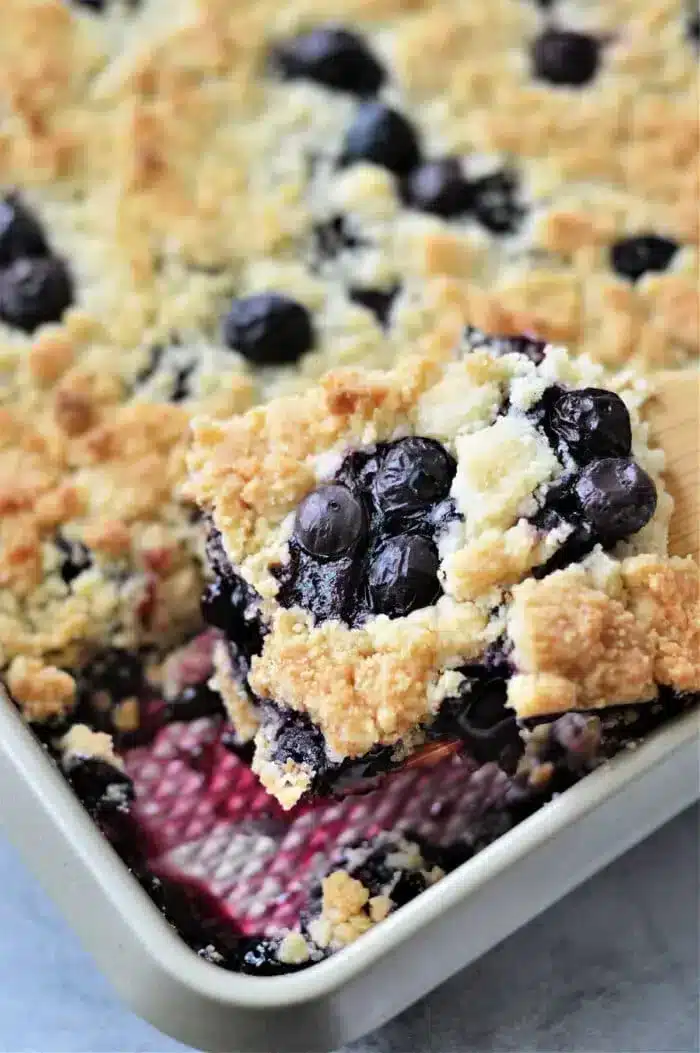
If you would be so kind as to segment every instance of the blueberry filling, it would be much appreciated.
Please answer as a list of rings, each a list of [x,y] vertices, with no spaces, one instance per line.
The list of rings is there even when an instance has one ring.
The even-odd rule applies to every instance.
[[[525,214],[525,210],[518,200],[519,186],[516,174],[508,169],[476,179],[470,183],[471,209],[476,220],[493,234],[500,235],[514,234],[518,231]]]
[[[206,682],[186,686],[175,698],[169,701],[163,715],[164,722],[189,722],[203,718],[224,715],[224,709],[220,695],[211,689]]]
[[[271,54],[271,67],[285,80],[307,79],[329,88],[361,96],[375,95],[385,80],[385,72],[364,41],[358,34],[339,27],[329,26],[314,29],[277,45]]]
[[[49,255],[49,247],[42,228],[36,217],[23,203],[16,193],[10,193],[0,200],[0,267],[6,267],[20,258],[42,257]]]
[[[534,76],[553,85],[579,87],[589,83],[595,76],[598,70],[600,59],[600,41],[587,34],[570,30],[548,28],[537,37],[531,47],[531,62]]]
[[[10,325],[30,334],[42,324],[60,321],[65,311],[73,302],[73,282],[69,271],[64,261],[57,257],[48,256],[18,259],[0,272],[0,319]]]
[[[351,301],[370,310],[384,329],[388,328],[390,312],[399,290],[398,285],[387,290],[359,288],[350,288],[349,297]]]
[[[644,234],[621,239],[612,246],[610,256],[612,266],[618,275],[636,283],[647,272],[664,272],[672,261],[680,246],[673,240],[653,234]]]
[[[254,365],[262,366],[293,364],[314,347],[314,334],[310,314],[303,305],[280,293],[269,292],[257,294],[234,300],[223,322],[223,338],[227,346],[237,351]]]
[[[443,159],[425,162],[410,173],[404,183],[402,188],[404,200],[410,207],[447,218],[464,214],[470,209],[472,202],[472,192],[470,186],[463,173],[461,165],[457,158],[448,157]]]
[[[397,111],[379,102],[368,102],[361,104],[347,133],[341,158],[341,164],[347,165],[359,162],[368,162],[385,168],[399,176],[406,176],[420,162],[420,147],[417,133],[407,119]]]
[[[67,758],[63,764],[63,770],[70,785],[88,812],[95,818],[109,817],[114,813],[128,814],[134,795],[133,783],[127,775],[113,765],[99,758],[78,756]]]
[[[137,731],[140,724],[140,708],[149,691],[141,659],[138,655],[119,648],[103,648],[85,666],[77,676],[77,719],[94,729],[112,734],[119,742],[131,732]]]
[[[299,506],[290,545],[290,562],[276,570],[280,582],[279,601],[283,606],[301,606],[321,621],[334,617],[354,626],[362,623],[372,612],[398,617],[433,603],[441,593],[435,540],[438,533],[457,514],[448,496],[455,469],[454,460],[438,442],[418,437],[411,437],[347,455],[334,481],[309,494]]]
[[[202,615],[206,623],[221,630],[228,639],[234,641],[239,652],[249,664],[251,657],[262,652],[264,629],[257,611],[256,595],[241,579],[232,574],[226,577],[220,577],[205,589],[201,603]]]

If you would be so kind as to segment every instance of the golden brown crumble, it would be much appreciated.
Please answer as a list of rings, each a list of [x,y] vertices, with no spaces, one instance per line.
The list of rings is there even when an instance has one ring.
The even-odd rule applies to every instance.
[[[75,757],[99,759],[121,770],[124,766],[121,758],[115,753],[112,739],[110,735],[106,733],[94,731],[84,724],[74,724],[60,741],[60,746],[64,760],[69,760]]]
[[[691,558],[663,560],[656,556],[642,555],[622,561],[621,570],[625,591],[617,597],[593,586],[583,567],[571,567],[539,581],[529,580],[515,586],[507,623],[517,674],[508,682],[508,701],[522,719],[580,709],[587,710],[648,700],[655,697],[659,685],[669,685],[682,692],[700,690],[700,607],[698,601],[698,566]]]
[[[39,722],[69,715],[75,705],[75,684],[72,677],[66,673],[57,669],[45,666],[37,659],[17,656],[10,665],[6,677],[7,685],[13,699],[19,707],[26,720]]]

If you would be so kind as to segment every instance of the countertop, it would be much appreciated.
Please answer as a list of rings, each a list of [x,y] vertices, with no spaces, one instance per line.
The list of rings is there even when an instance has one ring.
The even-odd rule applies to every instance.
[[[698,1020],[699,939],[698,876],[699,811],[691,809],[379,1032],[353,1045],[345,1053],[489,1053],[493,1051],[592,1053],[695,1053],[700,1047]],[[8,845],[0,842],[0,1053],[174,1053],[187,1048],[163,1036],[122,1008],[62,920]]]

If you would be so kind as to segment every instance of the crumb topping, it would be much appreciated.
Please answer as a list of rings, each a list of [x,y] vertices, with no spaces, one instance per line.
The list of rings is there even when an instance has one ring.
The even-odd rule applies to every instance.
[[[622,561],[621,570],[625,591],[616,597],[594,586],[584,568],[573,566],[539,581],[530,579],[515,587],[507,621],[508,633],[514,645],[513,659],[517,672],[508,683],[508,701],[521,719],[580,709],[587,710],[654,699],[661,683],[683,691],[697,691],[700,685],[700,663],[698,597],[698,568],[692,559],[673,559],[665,562],[655,556],[643,555]]]
[[[38,659],[21,656],[16,656],[9,666],[6,679],[7,685],[13,699],[17,704],[26,720],[31,721],[45,721],[70,714],[75,704],[75,682],[69,674],[53,667],[43,665]]]
[[[86,758],[100,760],[118,769],[123,771],[123,762],[114,751],[112,738],[109,734],[93,731],[85,725],[81,724],[72,725],[68,733],[59,741],[64,763],[68,762],[76,758]]]

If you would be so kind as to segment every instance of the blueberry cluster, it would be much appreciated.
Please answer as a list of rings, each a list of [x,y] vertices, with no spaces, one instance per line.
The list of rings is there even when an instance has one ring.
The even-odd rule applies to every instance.
[[[72,277],[65,261],[53,254],[38,220],[14,192],[0,199],[0,319],[7,324],[30,334],[42,324],[60,321],[65,310],[72,305],[74,297]]]
[[[538,577],[580,559],[598,544],[608,548],[638,532],[653,517],[657,502],[656,486],[649,475],[631,456],[632,435],[629,415],[623,400],[614,393],[603,389],[589,388],[568,391],[552,385],[530,414],[545,433],[565,467],[565,472],[547,489],[543,504],[532,520],[543,531],[562,529],[568,535],[562,546],[548,562],[534,572]]]
[[[435,537],[456,513],[448,495],[456,467],[448,452],[433,439],[410,437],[348,454],[334,480],[307,495],[297,510],[288,563],[278,570],[280,585],[278,599],[283,606],[301,606],[320,620],[339,619],[354,627],[376,613],[398,618],[435,602],[441,593]]]

